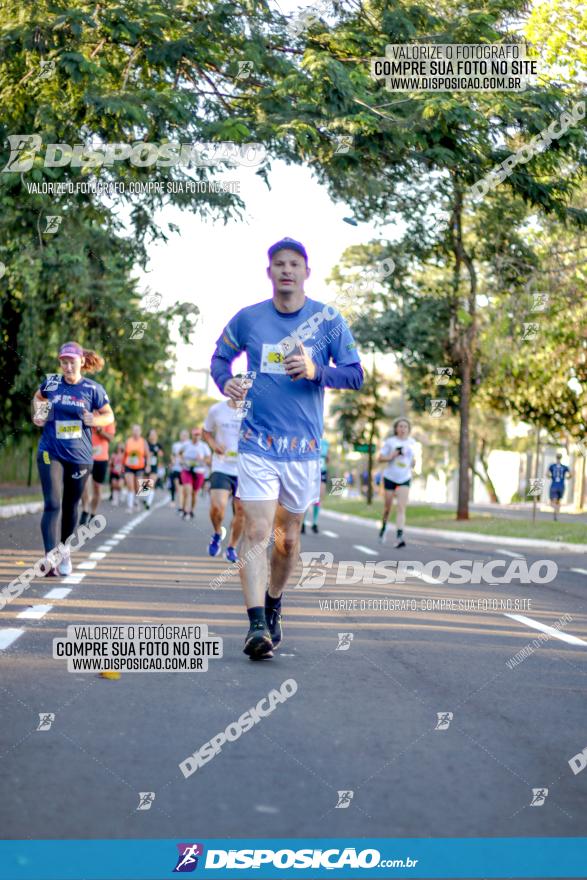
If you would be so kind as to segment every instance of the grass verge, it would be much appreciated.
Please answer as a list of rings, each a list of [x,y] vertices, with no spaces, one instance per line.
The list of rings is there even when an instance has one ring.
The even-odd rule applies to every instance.
[[[587,544],[587,524],[546,520],[537,520],[534,524],[529,513],[527,519],[499,516],[476,512],[472,513],[468,521],[457,521],[454,514],[444,509],[436,509],[426,505],[410,505],[407,514],[407,529],[411,526],[416,527],[484,534],[497,537],[514,537],[582,544]],[[351,499],[326,496],[323,502],[324,509],[361,516],[375,520],[380,519],[383,507],[382,499],[378,497],[374,499],[372,505],[367,505],[363,499]],[[392,522],[395,515],[392,509]]]

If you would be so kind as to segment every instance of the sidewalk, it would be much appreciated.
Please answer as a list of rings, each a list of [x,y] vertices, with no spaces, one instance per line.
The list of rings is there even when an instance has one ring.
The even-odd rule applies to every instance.
[[[0,500],[5,497],[32,495],[41,494],[41,485],[38,483],[28,486],[17,483],[0,483]]]
[[[0,483],[0,519],[6,519],[30,513],[37,513],[41,511],[43,507],[43,503],[37,497],[42,494],[41,485],[36,485],[28,486],[20,484],[10,483]],[[18,499],[13,503],[3,504],[2,501],[8,498],[13,498]],[[26,501],[27,496],[37,496],[33,501]]]
[[[521,503],[507,504],[470,503],[469,507],[472,512],[487,513],[497,516],[503,515],[515,518],[518,516],[527,519],[532,517],[532,502],[519,502]],[[587,524],[587,510],[580,512],[573,512],[572,505],[563,505],[558,517],[559,521],[578,522],[583,522]],[[553,515],[552,507],[547,503],[538,503],[536,513],[537,519],[552,519]],[[429,504],[431,508],[442,510],[446,509],[454,512],[455,504],[438,502]],[[426,503],[414,499],[413,504]]]
[[[420,528],[409,526],[409,534],[419,538],[434,537],[451,540],[478,542],[487,544],[537,548],[542,549],[587,554],[587,544],[579,544],[528,538],[490,535],[474,532],[442,530],[431,528]],[[325,508],[321,508],[321,515],[340,521],[372,526],[377,531],[381,524],[376,520],[352,514],[341,513]]]

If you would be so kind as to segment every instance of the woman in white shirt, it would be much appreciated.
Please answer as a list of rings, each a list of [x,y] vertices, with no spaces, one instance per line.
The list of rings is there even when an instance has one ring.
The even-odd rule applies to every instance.
[[[378,457],[378,462],[387,464],[383,472],[384,492],[384,509],[379,537],[382,544],[384,542],[387,523],[394,497],[397,502],[396,527],[397,549],[406,546],[403,536],[412,470],[415,462],[415,444],[410,435],[411,425],[408,419],[400,417],[393,423],[393,434],[385,440]]]

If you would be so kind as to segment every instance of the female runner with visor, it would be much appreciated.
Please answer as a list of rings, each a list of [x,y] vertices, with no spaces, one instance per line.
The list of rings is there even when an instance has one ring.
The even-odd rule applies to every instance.
[[[92,472],[92,426],[107,426],[115,420],[104,386],[81,374],[100,371],[104,365],[104,359],[94,351],[86,350],[74,342],[66,342],[58,352],[61,374],[49,375],[40,385],[33,398],[33,423],[44,430],[38,448],[37,462],[44,499],[44,510],[41,522],[42,537],[46,554],[57,547],[59,516],[61,510],[61,541],[64,545],[77,527],[78,507],[86,482]],[[71,556],[68,552],[63,555],[57,571],[52,567],[46,574],[66,576],[72,572]]]

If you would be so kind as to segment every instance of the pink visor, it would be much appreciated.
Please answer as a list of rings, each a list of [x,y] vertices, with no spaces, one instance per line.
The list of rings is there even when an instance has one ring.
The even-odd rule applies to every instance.
[[[63,345],[59,351],[58,358],[67,357],[83,357],[83,350],[80,346],[75,343],[70,342]]]

